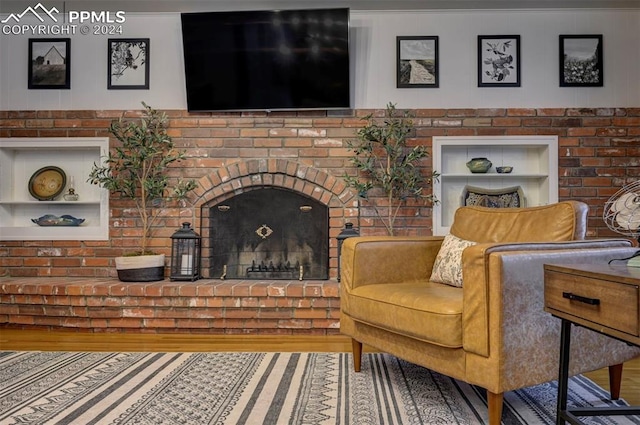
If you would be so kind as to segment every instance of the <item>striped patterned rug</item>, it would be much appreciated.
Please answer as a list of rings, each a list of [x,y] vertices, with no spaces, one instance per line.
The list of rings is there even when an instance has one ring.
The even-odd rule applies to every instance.
[[[362,372],[354,374],[350,354],[342,353],[94,353],[46,352],[0,352],[0,424],[115,424],[123,425],[194,424],[296,424],[315,425],[434,424],[487,424],[485,396],[481,390],[385,354],[369,353],[363,356]],[[555,418],[556,384],[550,383],[507,394],[503,417],[505,424],[554,424]],[[607,393],[585,377],[575,377],[570,384],[570,400],[582,406],[607,404]],[[618,418],[617,422],[606,419],[597,424],[640,424],[640,418]]]

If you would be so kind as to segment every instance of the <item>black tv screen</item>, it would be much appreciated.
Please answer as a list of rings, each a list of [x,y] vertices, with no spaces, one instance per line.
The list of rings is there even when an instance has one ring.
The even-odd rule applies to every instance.
[[[188,111],[281,110],[350,108],[349,63],[349,8],[334,8],[327,9],[214,12],[181,14]]]

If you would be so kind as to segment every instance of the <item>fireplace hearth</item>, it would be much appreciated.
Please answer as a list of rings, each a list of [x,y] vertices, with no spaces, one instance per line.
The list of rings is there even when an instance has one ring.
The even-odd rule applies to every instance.
[[[211,207],[209,212],[210,248],[211,255],[210,276],[226,279],[285,279],[289,280],[328,279],[329,235],[328,208],[314,199],[288,190],[267,188],[261,188],[242,193]]]

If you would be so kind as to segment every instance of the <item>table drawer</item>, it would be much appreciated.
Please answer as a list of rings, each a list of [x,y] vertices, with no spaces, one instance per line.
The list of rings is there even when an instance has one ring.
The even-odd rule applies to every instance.
[[[638,317],[639,293],[638,286],[611,281],[580,276],[547,270],[545,274],[545,307],[554,310],[561,312],[616,330],[635,336],[639,336],[638,323]]]

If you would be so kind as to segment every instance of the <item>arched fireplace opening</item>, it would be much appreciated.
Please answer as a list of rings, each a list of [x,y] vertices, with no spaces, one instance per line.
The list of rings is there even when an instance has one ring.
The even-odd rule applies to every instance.
[[[285,279],[289,280],[329,279],[329,218],[328,207],[315,199],[296,192],[278,188],[261,188],[241,193],[210,207],[208,212],[209,220],[209,276],[230,279]]]
[[[221,231],[235,226],[212,224],[211,217],[227,207],[231,214],[235,214],[231,208],[230,200],[246,193],[265,191],[268,196],[260,202],[249,202],[248,212],[244,216],[255,216],[265,211],[281,209],[282,202],[274,195],[289,194],[296,195],[294,206],[296,220],[309,220],[301,217],[301,207],[311,206],[310,214],[304,216],[314,218],[304,225],[310,229],[320,226],[324,236],[306,244],[312,249],[311,259],[313,266],[303,270],[302,279],[307,280],[325,280],[337,278],[338,267],[337,237],[343,229],[347,220],[359,227],[357,195],[348,188],[342,179],[326,172],[291,160],[272,158],[262,158],[233,163],[223,168],[216,169],[199,180],[199,190],[191,201],[198,207],[196,221],[202,241],[202,274],[205,279],[233,278],[229,271],[231,262],[227,261],[227,273],[225,274],[223,259],[219,246],[214,246],[214,231],[218,231],[220,242],[228,243],[231,248],[226,251],[226,260],[233,259],[233,253],[240,250],[236,247],[238,238],[227,236],[225,241]],[[259,238],[274,230],[264,219],[253,222],[250,231]],[[291,261],[287,250],[287,262],[294,268],[297,260]],[[250,279],[262,279],[257,271]],[[243,273],[236,272],[238,280],[244,280]],[[253,265],[253,259],[244,265],[245,269]],[[299,273],[293,273],[296,279],[301,278]],[[264,280],[273,280],[277,277],[265,277]],[[256,262],[256,267],[261,265],[261,260]],[[265,206],[261,202],[267,202],[271,205]],[[236,241],[234,246],[227,241]],[[265,265],[270,266],[271,258]],[[215,268],[213,262],[215,256]]]

